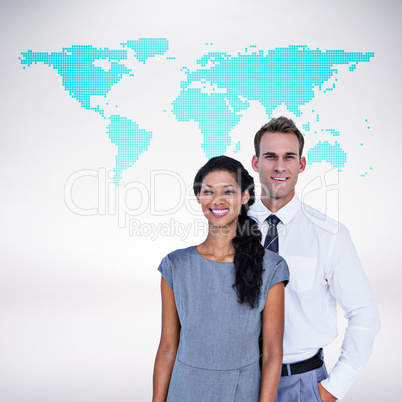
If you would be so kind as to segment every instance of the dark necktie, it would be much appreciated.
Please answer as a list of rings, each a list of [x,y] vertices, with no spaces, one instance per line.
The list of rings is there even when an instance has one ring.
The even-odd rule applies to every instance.
[[[266,219],[269,226],[267,235],[266,236],[264,244],[264,248],[274,252],[278,253],[279,249],[279,245],[278,236],[277,226],[280,220],[276,215],[272,214]],[[259,341],[260,357],[259,362],[260,366],[260,370],[262,370],[262,332],[261,330]]]
[[[265,248],[272,251],[276,253],[280,252],[279,251],[278,233],[277,226],[280,221],[280,220],[276,215],[272,214],[265,220],[267,221],[269,226],[264,245],[264,249]]]

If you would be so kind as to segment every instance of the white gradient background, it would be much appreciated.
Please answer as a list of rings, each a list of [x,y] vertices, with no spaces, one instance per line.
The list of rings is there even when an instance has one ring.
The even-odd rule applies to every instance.
[[[300,123],[312,119],[311,108],[321,115],[317,128],[334,128],[341,131],[340,144],[348,154],[348,162],[333,189],[329,211],[348,226],[379,303],[382,325],[371,360],[359,375],[345,401],[400,401],[400,383],[400,267],[401,145],[401,30],[402,5],[401,1],[205,1],[201,2],[169,1],[8,1],[0,0],[0,7],[0,128],[1,220],[0,259],[0,400],[6,402],[110,402],[147,401],[151,399],[152,371],[160,330],[159,261],[169,251],[202,241],[202,231],[183,240],[178,236],[130,236],[128,227],[119,229],[117,214],[80,216],[70,211],[65,204],[64,185],[72,174],[83,169],[113,169],[116,149],[106,135],[106,122],[95,113],[85,110],[66,92],[56,71],[42,64],[23,69],[18,59],[22,51],[61,51],[62,47],[85,44],[118,49],[121,42],[142,37],[166,37],[171,45],[167,54],[150,60],[144,68],[137,62],[138,77],[126,77],[112,89],[108,98],[119,104],[118,113],[133,119],[142,127],[154,131],[151,146],[123,176],[123,181],[143,183],[159,210],[166,210],[178,204],[181,195],[178,181],[167,177],[151,189],[151,171],[166,169],[180,174],[185,185],[189,186],[197,169],[206,161],[201,149],[201,135],[195,123],[178,123],[172,114],[163,112],[179,92],[180,66],[193,67],[196,59],[210,50],[236,53],[252,43],[263,49],[293,45],[376,53],[371,62],[359,64],[354,73],[340,67],[336,91],[317,95],[304,110]],[[239,158],[251,171],[252,136],[267,119],[261,106],[253,104],[233,132],[233,138],[243,141],[241,151],[235,155],[231,147],[226,154]],[[326,209],[325,188],[316,190],[311,182],[332,169],[328,163],[310,165],[300,178],[298,189],[308,202],[322,210]],[[195,216],[181,203],[174,213],[154,217],[148,204],[138,219],[145,224],[169,223],[171,219],[192,226]],[[87,178],[77,182],[73,194],[76,203],[86,208],[97,207],[97,179]],[[337,358],[341,337],[326,352],[329,367]],[[133,190],[127,198],[131,208],[139,208],[138,194]],[[113,198],[113,187],[107,178],[108,202]],[[318,141],[309,133],[306,144],[312,146]],[[176,61],[167,62],[165,56],[176,56]],[[364,119],[368,119],[371,130],[366,129]],[[345,324],[340,321],[340,336]]]

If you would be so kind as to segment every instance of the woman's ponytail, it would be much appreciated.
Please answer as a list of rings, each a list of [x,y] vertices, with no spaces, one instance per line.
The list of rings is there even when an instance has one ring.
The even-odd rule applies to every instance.
[[[237,295],[239,303],[249,303],[252,308],[257,307],[262,280],[264,249],[261,243],[261,233],[256,222],[246,214],[248,209],[246,206],[242,206],[242,209],[238,219],[236,236],[232,241],[235,251],[234,263],[235,267],[235,282],[233,286]]]

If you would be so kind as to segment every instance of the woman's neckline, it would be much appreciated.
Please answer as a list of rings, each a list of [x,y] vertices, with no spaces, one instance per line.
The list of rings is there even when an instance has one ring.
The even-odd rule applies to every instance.
[[[196,247],[198,246],[193,246],[193,248],[196,254],[201,258],[205,260],[213,263],[222,264],[231,264],[235,263],[233,261],[231,262],[222,262],[209,259],[203,256],[198,252]]]

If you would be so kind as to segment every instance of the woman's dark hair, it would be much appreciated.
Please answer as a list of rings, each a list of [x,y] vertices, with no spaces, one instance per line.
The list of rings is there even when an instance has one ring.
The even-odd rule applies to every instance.
[[[195,195],[199,195],[201,191],[202,182],[209,173],[216,171],[226,171],[235,175],[235,179],[243,194],[245,190],[248,190],[250,197],[248,203],[242,206],[237,222],[236,235],[232,241],[235,251],[234,263],[235,269],[235,282],[233,287],[236,292],[239,303],[249,303],[252,308],[257,307],[262,283],[263,259],[265,250],[261,244],[261,233],[256,222],[247,215],[249,208],[255,201],[254,180],[240,162],[232,158],[225,156],[219,156],[210,159],[197,173],[194,180],[193,189]]]

